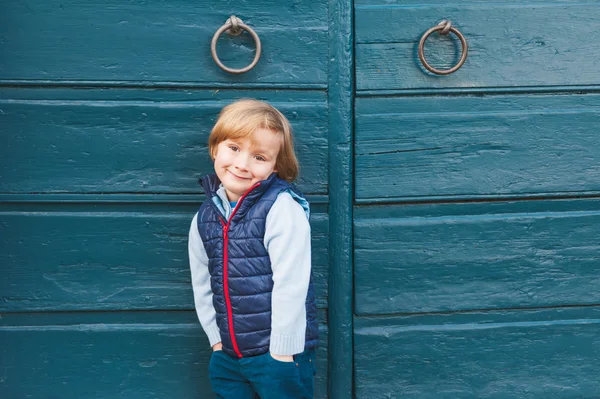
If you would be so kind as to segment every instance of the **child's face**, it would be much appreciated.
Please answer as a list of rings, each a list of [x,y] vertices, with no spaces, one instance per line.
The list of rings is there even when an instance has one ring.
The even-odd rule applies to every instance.
[[[272,173],[277,171],[275,167],[277,158],[281,145],[281,134],[262,128],[254,131],[251,137],[239,139],[228,139],[221,142],[217,145],[214,163],[215,172],[223,185],[230,201],[236,201],[257,182],[268,178]]]

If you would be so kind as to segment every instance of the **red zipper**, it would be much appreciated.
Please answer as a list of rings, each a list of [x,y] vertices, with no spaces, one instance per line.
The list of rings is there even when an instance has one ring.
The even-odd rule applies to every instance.
[[[220,218],[221,222],[223,225],[224,247],[223,268],[224,293],[227,309],[227,316],[230,336],[234,350],[239,358],[243,357],[238,347],[235,337],[231,302],[229,294],[228,275],[228,231],[231,220],[237,211],[242,201],[252,190],[260,185],[260,182],[252,186],[238,201],[226,224],[223,218]]]

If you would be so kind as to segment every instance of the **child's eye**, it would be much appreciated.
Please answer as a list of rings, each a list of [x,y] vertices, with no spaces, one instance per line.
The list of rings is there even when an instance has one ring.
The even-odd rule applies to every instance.
[[[236,152],[239,151],[239,147],[238,147],[234,145],[229,145],[229,147],[231,150]]]
[[[255,160],[256,159],[259,161],[266,161],[266,159],[262,156],[259,155],[255,156]]]

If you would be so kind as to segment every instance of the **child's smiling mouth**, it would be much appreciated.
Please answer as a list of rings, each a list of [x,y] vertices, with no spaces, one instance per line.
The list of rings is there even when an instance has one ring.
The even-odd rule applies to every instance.
[[[229,170],[227,170],[230,174],[239,179],[244,180],[249,180],[252,178],[246,177],[242,177],[237,175]]]

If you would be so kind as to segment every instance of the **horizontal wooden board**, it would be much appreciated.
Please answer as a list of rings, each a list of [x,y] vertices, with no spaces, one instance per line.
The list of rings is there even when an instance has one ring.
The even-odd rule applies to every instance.
[[[202,190],[196,180],[201,175],[214,172],[207,148],[208,137],[221,108],[239,98],[256,97],[270,102],[281,110],[289,119],[293,127],[301,171],[298,186],[306,193],[326,193],[328,174],[327,109],[325,92],[260,92],[128,90],[89,90],[7,89],[0,92],[0,129],[3,133],[3,145],[0,151],[0,193],[197,193]]]
[[[481,203],[379,206],[359,207],[354,211],[355,311],[358,315],[452,311],[479,309],[524,308],[570,305],[600,304],[600,293],[597,289],[600,283],[600,200],[566,200],[562,201],[529,201],[509,203]]]
[[[464,97],[357,98],[356,102],[355,169],[357,200],[365,202],[378,199],[411,200],[423,198],[454,198],[523,196],[538,195],[571,195],[600,191],[600,148],[594,127],[600,118],[600,96],[596,94],[584,95],[549,95]]]
[[[52,0],[23,3],[11,1],[5,4],[0,19],[0,79],[39,80],[51,81],[64,80],[111,81],[146,82],[228,82],[233,86],[245,83],[280,83],[291,85],[326,83],[328,43],[327,24],[327,2],[302,0],[292,2],[262,1],[258,7],[253,1],[222,2],[217,0],[183,1],[133,1],[125,2],[112,0],[102,3]],[[210,44],[214,34],[231,15],[235,15],[257,32],[262,44],[262,56],[257,66],[248,73],[237,75],[228,74],[218,68],[211,57]],[[224,64],[233,68],[242,68],[254,59],[255,45],[250,35],[246,33],[236,38],[224,34],[218,44],[218,55]]]
[[[24,320],[13,321],[9,316],[3,319],[0,328],[0,366],[3,370],[0,382],[0,397],[7,398],[110,398],[213,398],[208,377],[208,366],[210,355],[208,342],[193,313],[153,312],[149,314],[129,313],[125,316],[106,313],[96,314],[93,322],[88,314],[84,323],[70,324],[62,320],[66,316],[59,314],[52,315],[53,325],[46,319],[42,325],[30,324],[20,325]],[[317,351],[316,398],[326,398],[327,380],[326,327],[320,328],[321,346]],[[34,316],[31,321],[40,319]]]
[[[355,390],[357,398],[525,398],[593,398],[600,392],[600,364],[597,360],[600,356],[600,310],[596,308],[556,309],[528,312],[513,312],[385,318],[355,318]]]
[[[3,238],[0,255],[3,277],[0,281],[0,312],[75,310],[194,309],[187,249],[188,234],[191,221],[198,207],[192,205],[178,206],[176,211],[168,205],[158,206],[153,211],[137,209],[135,205],[100,205],[74,210],[75,205],[71,204],[58,209],[39,211],[0,211],[0,234]],[[326,308],[328,269],[328,215],[323,213],[313,213],[311,217],[313,256],[313,274],[319,307]]]
[[[600,79],[596,62],[600,51],[592,39],[600,27],[600,23],[596,17],[600,12],[600,4],[593,0],[551,2],[545,1],[507,2],[491,2],[469,1],[445,3],[423,1],[381,1],[360,2],[355,8],[356,54],[356,90],[368,90],[538,86],[577,85],[599,85]],[[432,75],[422,67],[418,58],[417,49],[421,36],[443,19],[449,19],[465,37],[469,46],[468,58],[462,68],[448,76]],[[429,38],[425,46],[425,54],[429,63],[438,69],[448,69],[458,61],[460,54],[460,43],[456,37],[441,37],[436,33]]]

